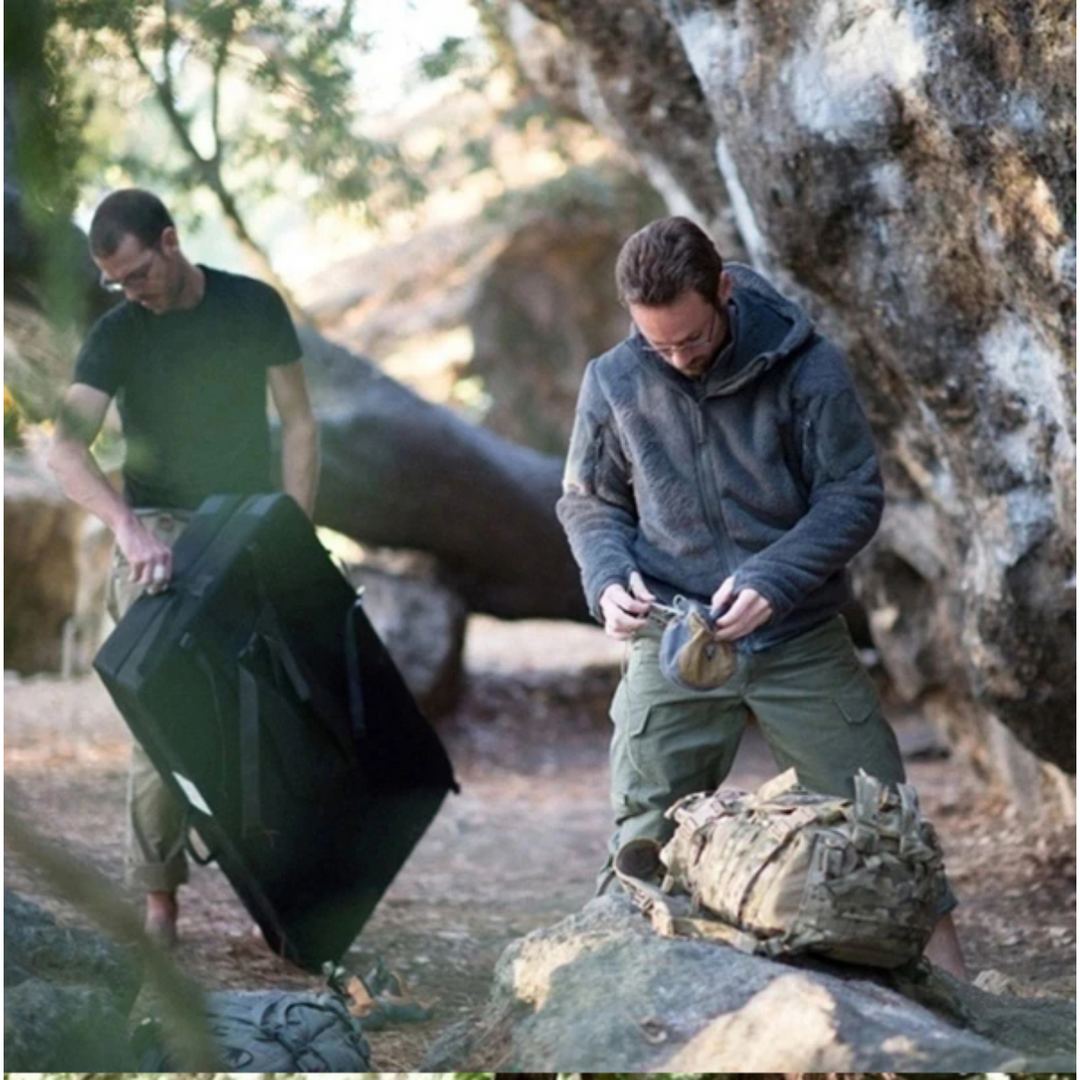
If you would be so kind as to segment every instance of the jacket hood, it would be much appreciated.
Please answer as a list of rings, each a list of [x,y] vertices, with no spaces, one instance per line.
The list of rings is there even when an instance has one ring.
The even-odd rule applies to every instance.
[[[717,360],[701,380],[686,377],[654,354],[635,327],[627,342],[649,369],[686,390],[698,385],[701,395],[708,397],[734,393],[801,349],[814,335],[814,324],[799,305],[785,298],[767,281],[753,270],[741,264],[734,263],[725,266],[735,282],[729,306],[733,339],[722,351]]]

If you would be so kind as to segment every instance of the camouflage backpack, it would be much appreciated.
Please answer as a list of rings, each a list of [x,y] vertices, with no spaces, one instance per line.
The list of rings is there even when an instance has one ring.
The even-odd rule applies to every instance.
[[[838,960],[891,968],[919,958],[932,933],[945,884],[941,852],[932,826],[920,815],[915,790],[907,784],[888,786],[862,772],[855,779],[855,800],[815,794],[799,786],[793,768],[750,794],[730,789],[684,797],[667,812],[677,824],[674,836],[662,850],[654,841],[632,841],[617,852],[614,869],[662,934],[715,938],[748,952],[779,956],[811,952]]]

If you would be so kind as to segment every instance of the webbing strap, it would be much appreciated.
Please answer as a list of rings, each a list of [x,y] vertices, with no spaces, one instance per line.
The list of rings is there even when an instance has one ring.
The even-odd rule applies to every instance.
[[[188,631],[181,640],[181,647],[191,655],[196,665],[209,683],[213,707],[213,715],[217,740],[216,757],[219,764],[218,777],[218,789],[223,793],[226,787],[225,757],[224,753],[225,735],[225,723],[218,677],[213,666],[192,634]]]
[[[262,826],[260,782],[259,772],[260,768],[259,693],[257,679],[246,663],[255,652],[255,636],[238,658],[239,722],[239,756],[241,808],[241,828],[245,836]]]
[[[340,715],[340,707],[334,696],[328,692],[317,677],[313,680],[308,678],[291,647],[281,618],[258,569],[257,561],[258,549],[253,545],[247,549],[250,572],[260,607],[254,630],[263,640],[275,664],[275,675],[283,670],[298,700],[305,704],[310,704],[316,715],[329,724],[330,718]],[[348,722],[355,739],[364,733],[364,720],[356,639],[354,608],[347,614],[345,627],[349,702]],[[340,742],[342,738],[336,725],[330,724],[332,730]],[[353,749],[348,745],[342,745],[342,751],[349,755]]]
[[[616,858],[613,867],[615,875],[630,893],[636,906],[648,916],[655,930],[664,937],[680,937],[718,941],[732,946],[745,954],[775,955],[770,942],[764,941],[751,934],[721,921],[679,915],[674,912],[670,897],[659,888],[622,870]]]
[[[357,626],[362,613],[362,600],[357,598],[346,617],[345,638],[346,663],[348,686],[350,720],[353,736],[358,739],[364,736],[366,729],[366,722],[359,654],[359,641]]]
[[[880,782],[860,769],[854,778],[855,794],[852,819],[852,841],[857,851],[864,855],[877,851],[879,843],[878,820],[882,787]]]

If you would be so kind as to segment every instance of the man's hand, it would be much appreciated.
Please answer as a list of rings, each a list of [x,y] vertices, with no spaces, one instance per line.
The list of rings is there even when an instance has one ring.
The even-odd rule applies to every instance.
[[[117,545],[130,567],[130,581],[142,585],[151,593],[161,592],[167,587],[172,575],[172,553],[169,547],[161,542],[148,531],[137,518],[133,517],[116,531]]]
[[[650,603],[656,599],[646,587],[639,573],[635,571],[629,575],[629,592],[620,584],[609,585],[600,596],[600,608],[604,618],[604,628],[607,635],[617,640],[626,640],[646,624]]]
[[[755,590],[748,588],[739,592],[728,610],[724,610],[731,599],[734,587],[734,576],[726,579],[711,599],[711,610],[724,612],[715,622],[717,640],[737,640],[763,625],[772,617],[773,611],[770,603]]]

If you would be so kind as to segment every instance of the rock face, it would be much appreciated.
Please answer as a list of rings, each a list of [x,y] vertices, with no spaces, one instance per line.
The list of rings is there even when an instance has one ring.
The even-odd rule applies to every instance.
[[[626,333],[629,317],[616,298],[612,268],[623,237],[664,211],[663,201],[639,172],[630,170],[620,158],[573,168],[563,177],[529,188],[486,212],[454,223],[426,226],[404,241],[387,243],[324,270],[307,285],[312,314],[327,337],[356,354],[377,358],[382,371],[399,378],[429,401],[465,407],[498,435],[546,454],[565,456],[584,364]],[[338,405],[316,368],[309,368],[309,387],[319,409]]]
[[[128,1070],[136,1064],[128,1042],[126,1017],[140,988],[141,972],[134,949],[118,946],[90,931],[62,927],[46,912],[15,894],[5,891],[4,906],[5,1065],[13,1069],[71,1069]]]
[[[495,1066],[504,1071],[613,1069],[630,1072],[725,1070],[744,1072],[905,1072],[1022,1069],[1026,1071],[1072,1069],[1075,1050],[1075,1005],[1070,1001],[1003,1001],[944,976],[924,976],[907,988],[937,1010],[916,1003],[886,985],[892,976],[860,977],[860,969],[816,962],[798,967],[745,955],[721,944],[659,937],[625,897],[606,896],[550,929],[534,932],[510,946],[497,963],[493,993],[485,1013],[474,1023],[449,1030],[431,1049],[422,1070]]]
[[[624,236],[649,217],[615,205],[605,214],[597,204],[584,204],[561,215],[537,216],[516,230],[483,274],[468,314],[475,355],[465,372],[481,376],[492,403],[484,418],[485,425],[504,437],[544,452],[564,456],[568,446],[577,397],[585,363],[625,335],[629,324],[627,312],[616,300],[612,268]],[[641,193],[624,186],[628,203]],[[654,199],[653,213],[664,212]]]
[[[83,513],[65,498],[56,483],[29,455],[5,454],[4,515],[4,666],[24,674],[45,670],[60,671],[65,626],[75,613],[78,584],[77,559]]]
[[[737,253],[721,226],[727,205],[750,263],[807,306],[823,330],[846,348],[869,407],[883,457],[891,506],[878,539],[855,569],[876,642],[903,695],[933,702],[932,714],[953,717],[984,766],[1002,775],[1028,751],[1068,773],[1075,772],[1075,393],[1074,22],[1071,5],[888,3],[651,0],[599,6],[584,0],[525,0],[529,15],[556,27],[574,54],[579,108],[631,148],[642,161],[667,164],[663,193],[672,212],[686,212],[711,228],[723,250]],[[687,132],[704,137],[697,155],[687,153]],[[1012,739],[987,738],[1003,723]]]
[[[88,670],[97,649],[107,632],[105,606],[113,543],[111,535],[103,525],[67,500],[42,460],[44,445],[39,432],[34,430],[25,450],[5,452],[4,519],[5,540],[4,667],[26,675],[47,670],[68,676]]]

